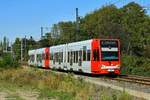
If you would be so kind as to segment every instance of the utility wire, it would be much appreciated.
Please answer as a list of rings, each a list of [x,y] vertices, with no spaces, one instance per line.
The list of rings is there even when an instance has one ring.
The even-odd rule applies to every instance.
[[[115,5],[125,0],[116,0],[116,1],[111,3],[110,1],[109,4],[111,5]]]

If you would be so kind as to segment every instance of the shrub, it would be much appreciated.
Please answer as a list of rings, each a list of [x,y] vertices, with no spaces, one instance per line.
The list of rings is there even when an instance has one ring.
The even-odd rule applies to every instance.
[[[0,61],[0,67],[3,68],[16,68],[20,65],[19,64],[15,59],[14,60],[10,53],[4,53],[2,56],[2,57]]]
[[[124,74],[134,74],[139,75],[150,76],[150,71],[149,73],[150,67],[150,59],[148,58],[134,56],[124,55],[123,54],[121,59],[122,63],[122,68],[121,73]]]

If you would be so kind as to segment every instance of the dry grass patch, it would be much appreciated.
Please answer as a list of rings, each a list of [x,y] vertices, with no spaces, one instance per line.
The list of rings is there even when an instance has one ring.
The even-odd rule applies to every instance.
[[[116,92],[113,90],[109,88],[105,88],[94,85],[83,81],[83,79],[74,79],[73,74],[61,75],[63,74],[57,74],[51,71],[44,70],[40,69],[32,68],[19,68],[17,69],[10,69],[4,70],[0,72],[0,80],[6,83],[6,82],[14,86],[12,89],[15,93],[18,93],[19,96],[23,98],[28,97],[33,97],[35,96],[34,100],[38,99],[41,100],[45,99],[62,100],[122,100],[127,97],[125,96],[127,95],[129,100],[134,99],[128,95],[125,93]],[[21,89],[25,94],[26,92],[27,91],[35,91],[30,95],[25,95],[20,91],[21,92],[15,92]],[[37,91],[36,93],[34,92]]]

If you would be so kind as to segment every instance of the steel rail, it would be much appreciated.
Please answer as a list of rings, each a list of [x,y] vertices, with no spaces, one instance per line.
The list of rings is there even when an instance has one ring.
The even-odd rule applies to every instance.
[[[115,78],[108,78],[112,80],[122,81],[134,83],[143,84],[141,85],[146,85],[150,86],[150,77],[139,76],[135,75],[120,75],[119,77]]]

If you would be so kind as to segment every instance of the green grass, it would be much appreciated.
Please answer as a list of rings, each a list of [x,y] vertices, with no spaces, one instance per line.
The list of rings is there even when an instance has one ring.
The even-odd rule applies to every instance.
[[[132,98],[129,94],[125,92],[121,92],[121,94],[119,94],[118,99],[121,100],[132,100]]]
[[[23,97],[20,94],[25,93],[29,94],[26,96],[28,97],[36,95],[36,99],[39,100],[49,99],[60,100],[93,100],[97,99],[104,100],[125,100],[126,98],[130,100],[133,98],[126,93],[121,93],[118,91],[113,90],[109,88],[106,88],[94,85],[83,81],[83,79],[74,79],[72,75],[74,74],[63,75],[61,74],[57,74],[53,72],[39,69],[32,68],[28,68],[22,69],[24,68],[19,68],[17,69],[13,69],[1,70],[0,75],[0,90],[8,93],[10,98],[13,97],[19,100],[22,100]],[[18,90],[19,91],[19,95],[18,92]]]
[[[66,92],[55,90],[44,89],[40,91],[40,94],[38,99],[49,98],[49,99],[53,99],[66,100],[71,100],[73,97],[72,93]]]

